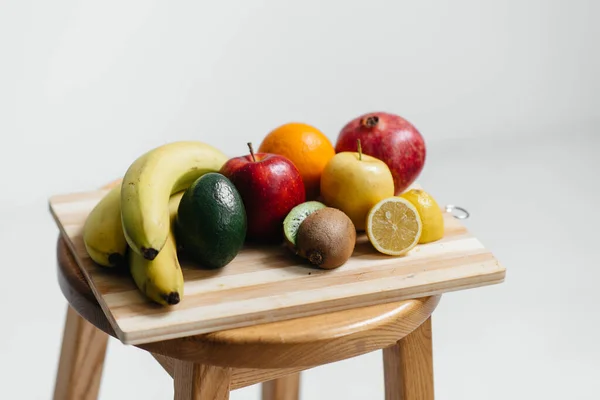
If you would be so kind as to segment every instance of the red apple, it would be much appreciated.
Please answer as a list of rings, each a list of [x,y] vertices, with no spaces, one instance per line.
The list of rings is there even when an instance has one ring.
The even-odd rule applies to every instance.
[[[247,217],[247,239],[250,241],[266,243],[276,243],[283,241],[283,220],[292,208],[305,201],[305,189],[302,178],[298,169],[289,159],[283,156],[269,153],[254,153],[249,143],[250,154],[230,159],[223,166],[220,171],[224,175],[235,185],[243,200]]]
[[[426,155],[426,147],[423,137],[411,123],[397,115],[384,112],[374,112],[359,116],[345,125],[338,136],[335,148],[336,152],[349,151],[356,151],[357,139],[360,139],[363,153],[370,155],[385,162],[391,170],[394,180],[395,194],[400,194],[414,182],[421,172],[424,166]]]

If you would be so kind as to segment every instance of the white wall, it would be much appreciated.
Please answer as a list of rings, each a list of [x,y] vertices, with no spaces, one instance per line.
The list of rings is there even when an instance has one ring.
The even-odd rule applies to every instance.
[[[22,194],[19,204],[43,203],[50,193],[95,187],[121,174],[135,157],[152,147],[168,141],[191,138],[210,142],[233,155],[244,151],[248,139],[258,143],[271,128],[293,119],[315,124],[334,140],[342,124],[358,114],[380,108],[401,114],[417,125],[429,143],[462,136],[541,134],[586,129],[600,119],[597,105],[600,101],[599,54],[600,25],[593,21],[600,11],[598,1],[502,0],[410,1],[212,1],[12,1],[3,0],[0,15],[0,175]],[[14,201],[2,194],[2,203]]]
[[[598,280],[591,230],[600,223],[589,210],[600,201],[597,188],[600,110],[600,2],[591,0],[525,0],[383,1],[365,0],[243,1],[138,1],[0,0],[0,234],[3,307],[0,334],[0,371],[0,398],[46,399],[53,388],[66,303],[56,283],[55,248],[58,231],[49,214],[46,200],[53,194],[94,188],[122,174],[135,157],[155,146],[172,140],[193,139],[208,141],[233,156],[246,151],[246,141],[258,143],[271,128],[291,120],[313,123],[334,140],[343,123],[360,113],[380,108],[401,114],[418,126],[432,150],[423,174],[424,182],[443,204],[451,202],[465,206],[474,214],[469,226],[506,264],[508,272],[506,284],[447,295],[435,315],[436,389],[442,399],[521,398],[598,398],[599,324],[591,285]],[[111,342],[101,398],[115,398],[128,392],[132,397],[168,398],[173,391],[165,374],[140,351]],[[344,397],[362,399],[382,393],[381,355],[374,353],[308,373],[304,382],[307,398],[328,398],[342,390]],[[574,187],[578,197],[570,218],[551,218],[556,204],[568,204]],[[250,399],[259,389],[255,387],[233,394],[234,399]],[[558,134],[587,134],[581,141],[546,137]],[[34,348],[36,357],[33,363],[24,350]],[[517,141],[503,140],[505,135],[517,137]]]

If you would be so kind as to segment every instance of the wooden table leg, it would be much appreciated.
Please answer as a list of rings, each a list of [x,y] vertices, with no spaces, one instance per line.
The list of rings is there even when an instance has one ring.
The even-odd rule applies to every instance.
[[[92,400],[97,399],[99,391],[108,338],[107,334],[98,329],[80,316],[72,307],[68,306],[63,336],[62,346],[54,393],[54,400]]]
[[[429,318],[414,331],[394,345],[383,350],[385,385],[385,400],[434,400],[434,394],[431,317]]]
[[[229,368],[197,364],[196,363],[177,360],[174,367],[174,384],[175,400],[228,400],[229,398],[232,370]]]
[[[280,378],[262,383],[262,400],[299,400],[300,380],[300,373],[293,373]]]

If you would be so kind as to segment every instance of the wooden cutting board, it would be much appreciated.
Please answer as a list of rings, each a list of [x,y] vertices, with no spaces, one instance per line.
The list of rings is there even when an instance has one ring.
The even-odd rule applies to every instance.
[[[113,272],[94,263],[87,254],[82,239],[82,229],[87,215],[109,190],[94,191],[53,196],[50,200],[50,209],[77,262],[118,337],[124,344],[138,344],[251,325],[430,295],[499,283],[504,280],[505,270],[490,252],[453,217],[445,212],[445,238],[436,242],[417,246],[404,257],[392,257],[378,253],[370,244],[364,234],[358,236],[354,253],[347,263],[335,270],[322,270],[313,268],[292,254],[286,247],[246,246],[229,265],[217,271],[202,270],[195,265],[181,260],[185,280],[184,297],[180,303],[171,307],[162,307],[147,300],[138,290],[130,276]]]

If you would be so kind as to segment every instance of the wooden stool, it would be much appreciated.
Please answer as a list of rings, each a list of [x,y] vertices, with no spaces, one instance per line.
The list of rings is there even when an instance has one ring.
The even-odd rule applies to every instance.
[[[431,315],[438,303],[440,296],[422,298],[354,309],[321,315],[222,331],[183,338],[144,344],[135,346],[151,353],[174,379],[175,399],[189,399],[216,400],[228,399],[231,390],[262,382],[263,400],[297,400],[299,396],[299,371],[382,349],[385,375],[385,399],[425,400],[434,398],[431,335]],[[69,304],[54,395],[55,400],[78,400],[97,399],[108,337],[115,335],[107,319],[63,239],[59,238],[57,246],[59,285]]]

